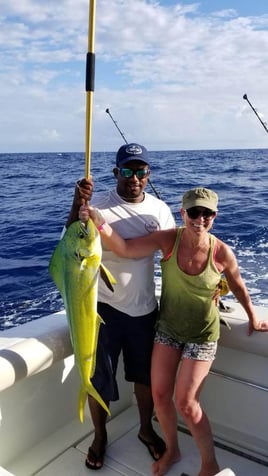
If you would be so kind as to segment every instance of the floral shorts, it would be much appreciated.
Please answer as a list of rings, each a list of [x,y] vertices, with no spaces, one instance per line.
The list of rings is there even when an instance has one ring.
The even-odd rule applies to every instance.
[[[217,347],[217,341],[209,342],[205,342],[200,344],[196,343],[184,343],[172,338],[161,332],[157,331],[153,342],[166,345],[178,350],[182,351],[182,355],[181,358],[186,358],[196,360],[210,361],[215,359],[216,355]]]

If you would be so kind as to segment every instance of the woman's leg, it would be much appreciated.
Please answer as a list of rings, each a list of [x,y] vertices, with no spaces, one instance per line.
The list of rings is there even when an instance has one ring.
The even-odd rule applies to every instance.
[[[151,377],[152,383],[152,391],[156,415],[158,419],[164,436],[167,449],[163,456],[159,460],[153,464],[153,475],[158,476],[163,476],[168,470],[172,464],[180,459],[180,453],[177,438],[177,414],[173,399],[174,388],[178,364],[180,359],[181,351],[160,343],[155,343],[153,348]]]
[[[193,360],[188,358],[184,358],[181,363],[177,378],[175,393],[176,406],[188,427],[199,449],[201,457],[201,469],[198,476],[212,476],[220,470],[216,460],[212,434],[210,425],[207,417],[200,404],[199,399],[201,390],[210,369],[212,361]]]

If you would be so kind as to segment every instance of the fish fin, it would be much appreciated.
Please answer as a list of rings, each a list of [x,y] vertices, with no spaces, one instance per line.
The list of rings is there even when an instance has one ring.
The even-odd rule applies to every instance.
[[[116,284],[116,280],[107,268],[101,262],[100,267],[100,275],[103,280],[109,289],[113,292],[114,292],[113,286],[111,285]]]
[[[80,232],[80,222],[76,221],[69,226],[64,234],[58,243],[50,259],[48,268],[51,276],[53,280],[63,299],[64,299],[64,293],[65,285],[64,287],[65,275],[66,251],[66,249],[68,241],[73,240],[73,237],[78,237]]]
[[[99,323],[101,324],[105,324],[105,322],[99,314],[97,314],[97,315],[99,319]]]
[[[97,391],[93,386],[91,382],[90,381],[87,387],[87,388],[82,387],[80,388],[79,397],[79,415],[81,423],[83,423],[84,419],[84,409],[87,397],[88,394],[94,398],[103,408],[107,413],[110,417],[111,413],[109,409]]]
[[[63,289],[63,283],[62,262],[62,242],[60,241],[57,245],[53,253],[49,262],[49,272],[57,288],[60,292],[61,293]]]
[[[83,423],[84,419],[84,409],[87,397],[87,391],[82,387],[81,386],[79,393],[79,398],[78,407],[80,422]]]

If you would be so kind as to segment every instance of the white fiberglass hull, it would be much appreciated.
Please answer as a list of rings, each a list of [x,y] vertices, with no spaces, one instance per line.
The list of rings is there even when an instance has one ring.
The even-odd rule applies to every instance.
[[[0,446],[0,476],[8,472],[16,476],[88,475],[89,471],[84,465],[85,456],[92,437],[93,428],[88,412],[84,424],[80,423],[77,410],[79,379],[73,360],[66,317],[64,311],[0,333],[0,405],[1,411]],[[223,314],[231,326],[231,330],[222,325],[218,353],[203,391],[202,401],[211,422],[216,445],[217,455],[221,468],[230,468],[220,476],[264,476],[268,474],[268,421],[266,417],[268,405],[268,382],[267,378],[268,358],[268,333],[254,333],[251,337],[247,337],[247,317],[239,304],[227,301],[233,309],[232,313]],[[150,476],[152,459],[136,437],[139,429],[138,414],[131,386],[122,379],[119,383],[121,399],[111,406],[112,416],[108,424],[109,439],[104,466],[99,475]],[[183,457],[169,472],[170,476],[183,474],[193,476],[198,475],[199,457],[195,444],[178,417],[178,435]],[[257,311],[260,319],[268,319],[268,308],[258,307]],[[124,375],[119,369],[118,375]]]

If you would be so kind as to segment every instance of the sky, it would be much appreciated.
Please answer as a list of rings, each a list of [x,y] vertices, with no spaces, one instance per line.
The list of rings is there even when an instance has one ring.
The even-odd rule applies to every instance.
[[[268,135],[249,105],[243,98],[245,94],[264,122],[268,121],[268,0],[198,1],[96,0],[96,12],[94,21],[95,87],[92,96],[92,120],[90,124],[91,151],[115,151],[124,142],[111,118],[106,112],[107,108],[128,142],[139,142],[151,150],[178,150],[268,148]],[[83,152],[85,148],[86,110],[85,73],[89,26],[89,0],[0,0],[0,153],[37,152]]]

